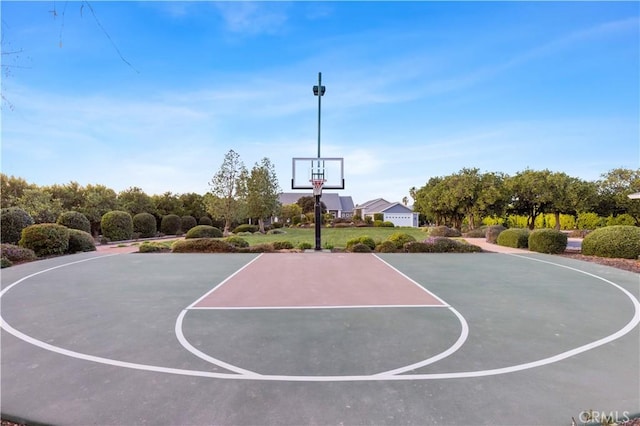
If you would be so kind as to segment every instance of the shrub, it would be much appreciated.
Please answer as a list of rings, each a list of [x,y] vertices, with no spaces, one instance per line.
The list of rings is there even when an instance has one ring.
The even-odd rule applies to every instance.
[[[249,224],[242,224],[238,226],[233,230],[234,235],[243,232],[249,232],[254,233],[258,231],[258,226]]]
[[[87,232],[81,230],[75,229],[69,229],[69,240],[67,252],[68,253],[84,252],[95,251],[96,249],[95,245],[95,241],[91,234]]]
[[[562,253],[566,250],[568,238],[566,234],[560,231],[553,229],[539,229],[530,233],[528,240],[528,244],[529,250],[541,253],[554,254]]]
[[[238,248],[242,248],[249,247],[249,243],[245,240],[242,238],[238,236],[231,236],[224,238],[224,241],[228,243],[233,245]]]
[[[131,216],[128,212],[122,211],[110,211],[102,216],[101,223],[102,235],[110,241],[119,241],[131,239],[133,234],[133,221]]]
[[[138,233],[140,238],[148,238],[156,236],[157,230],[157,225],[156,218],[152,214],[143,212],[136,214],[133,218],[133,227],[134,233]]]
[[[12,266],[13,263],[8,259],[4,257],[0,258],[0,268],[4,268]]]
[[[172,252],[177,253],[232,253],[237,251],[235,246],[219,239],[205,238],[198,239],[179,240],[172,244]]]
[[[398,248],[394,242],[392,241],[387,240],[376,246],[375,251],[382,253],[391,253],[396,252]]]
[[[272,243],[272,245],[274,250],[280,250],[293,249],[294,247],[292,243],[288,241],[276,241]]]
[[[602,257],[615,258],[638,259],[640,255],[640,228],[634,226],[617,225],[597,229],[587,235],[582,242],[582,254]]]
[[[408,242],[403,247],[404,251],[410,253],[473,253],[483,251],[480,247],[445,237],[431,237],[421,242]]]
[[[397,249],[401,249],[404,245],[405,243],[415,241],[417,240],[412,236],[408,234],[400,232],[396,232],[391,235],[387,238],[387,241],[389,241],[393,243]]]
[[[160,244],[152,242],[145,242],[140,245],[139,249],[139,253],[158,253],[171,251],[171,249],[165,245]]]
[[[635,219],[629,214],[625,213],[620,215],[615,216],[611,215],[606,220],[606,226],[622,225],[635,226]]]
[[[286,234],[286,231],[285,231],[281,229],[272,229],[267,232],[267,235],[282,234]]]
[[[20,246],[31,249],[39,257],[53,255],[59,255],[63,254],[67,251],[69,243],[69,229],[61,225],[49,223],[32,225],[27,227],[22,230],[22,236],[19,242]]]
[[[224,235],[221,230],[212,226],[206,225],[197,225],[189,230],[184,237],[188,239],[199,238],[220,238]]]
[[[385,221],[382,223],[382,227],[395,227],[394,223],[390,221]]]
[[[381,220],[374,220],[373,223],[373,227],[382,227],[383,225],[383,221]]]
[[[58,218],[56,222],[61,225],[65,226],[70,229],[74,229],[83,231],[89,233],[91,232],[91,225],[89,221],[85,215],[81,213],[74,211],[68,211],[61,214]]]
[[[370,246],[366,244],[362,243],[357,243],[352,246],[351,251],[351,252],[358,253],[371,253],[372,250]]]
[[[0,215],[0,239],[2,243],[17,244],[21,237],[22,230],[27,227],[34,224],[32,217],[25,211],[17,207],[10,207],[8,208],[2,208]]]
[[[446,226],[438,226],[430,229],[429,236],[436,237],[459,237],[461,236],[461,232],[456,229],[450,228]]]
[[[166,235],[179,235],[181,228],[181,218],[174,214],[169,214],[162,217],[161,222],[161,232]]]
[[[376,245],[375,241],[370,237],[365,235],[359,237],[348,240],[346,244],[346,249],[350,251],[355,245],[361,243],[366,245],[371,249],[369,250],[374,250]]]
[[[487,242],[494,244],[498,243],[497,242],[498,237],[503,231],[507,229],[507,228],[501,225],[490,225],[486,230],[485,237]]]
[[[584,229],[593,230],[603,225],[603,219],[595,213],[589,212],[587,213],[579,213],[577,217],[576,224],[577,229]]]
[[[198,224],[201,225],[206,225],[213,226],[213,221],[207,216],[203,216],[198,220]]]
[[[517,248],[528,248],[528,240],[530,232],[527,228],[511,228],[505,230],[499,234],[497,240],[497,244],[501,246]]]
[[[268,243],[261,243],[263,244],[259,244],[247,247],[236,249],[241,253],[266,253],[273,252],[273,248],[272,244]]]
[[[196,220],[193,216],[187,215],[181,217],[181,231],[184,233],[188,232],[189,230],[198,225],[197,221]]]
[[[309,250],[313,248],[313,246],[311,243],[305,242],[301,242],[298,246],[299,249],[304,250]]]
[[[464,234],[465,237],[470,238],[482,238],[486,237],[487,226],[482,226],[481,227],[470,230]]]
[[[30,249],[11,244],[1,244],[0,249],[1,257],[9,260],[12,262],[23,262],[30,261],[38,259],[34,251]]]

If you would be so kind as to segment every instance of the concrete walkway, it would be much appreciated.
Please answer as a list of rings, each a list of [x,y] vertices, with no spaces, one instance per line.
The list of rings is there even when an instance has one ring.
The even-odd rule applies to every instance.
[[[530,250],[502,246],[494,244],[487,242],[485,238],[463,238],[470,244],[475,245],[481,248],[484,252],[499,253],[528,253]]]

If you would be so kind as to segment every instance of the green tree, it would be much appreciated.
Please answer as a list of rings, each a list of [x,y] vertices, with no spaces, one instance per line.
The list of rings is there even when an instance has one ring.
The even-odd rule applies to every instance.
[[[90,184],[85,187],[85,192],[84,203],[78,211],[86,216],[89,220],[91,224],[91,231],[94,237],[100,234],[100,224],[102,216],[109,211],[116,210],[118,206],[117,199],[117,195],[115,191],[103,185],[92,185]]]
[[[246,197],[247,205],[247,212],[249,217],[258,218],[259,232],[265,233],[264,220],[275,215],[279,207],[278,195],[280,190],[274,167],[268,158],[262,158],[260,164],[256,163],[249,174],[247,181],[247,193]]]
[[[85,197],[85,189],[78,182],[72,181],[67,184],[61,185],[54,184],[46,188],[51,193],[53,198],[57,199],[61,202],[62,206],[65,211],[77,211],[83,205]]]
[[[229,235],[232,222],[245,215],[246,205],[246,192],[247,171],[237,152],[230,150],[225,156],[224,160],[219,170],[214,175],[210,182],[211,192],[214,197],[210,199],[210,204],[208,208],[209,213],[214,217],[220,218],[224,220],[224,225],[223,236]]]
[[[290,224],[294,222],[294,218],[298,218],[303,214],[302,209],[298,204],[294,203],[290,204],[282,205],[280,212],[280,220],[285,223]]]
[[[154,195],[150,198],[152,199],[157,217],[161,217],[169,214],[173,214],[179,216],[184,215],[184,210],[183,205],[178,195],[168,191],[161,195]]]
[[[633,217],[636,222],[636,225],[640,225],[640,202],[627,198],[630,193],[640,192],[640,169],[633,170],[631,169],[618,168],[601,175],[602,179],[597,182],[600,200],[600,215],[605,216],[611,215],[615,216],[626,213]],[[606,210],[601,206],[608,206]]]
[[[30,184],[25,180],[19,177],[9,176],[3,173],[0,173],[0,204],[2,208],[12,207],[16,207],[16,202],[23,194],[26,189],[36,189],[36,185]]]
[[[525,171],[519,172],[514,176],[508,179],[507,184],[511,198],[510,212],[527,216],[527,227],[532,230],[535,226],[535,220],[537,216],[550,210],[553,203],[554,191],[549,181],[552,173],[548,170],[538,171],[527,169]]]
[[[117,197],[120,208],[134,216],[140,213],[154,213],[155,207],[152,198],[148,195],[139,187],[131,187],[120,192]]]
[[[23,192],[21,197],[16,200],[16,205],[28,213],[34,220],[35,224],[44,223],[55,223],[58,217],[63,211],[62,203],[58,200],[53,198],[51,193],[44,189],[38,188],[26,189]]]
[[[185,194],[181,194],[179,197],[180,202],[182,203],[184,215],[188,215],[192,216],[196,218],[200,218],[206,215],[206,207],[204,201],[204,196],[196,193],[187,193]]]

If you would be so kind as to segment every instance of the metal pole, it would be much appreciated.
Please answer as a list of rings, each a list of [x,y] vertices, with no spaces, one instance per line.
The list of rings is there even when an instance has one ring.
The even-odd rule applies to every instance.
[[[315,195],[315,204],[314,208],[315,212],[315,250],[320,252],[321,248],[321,206],[320,195]],[[321,156],[320,142],[321,140],[321,101],[322,95],[321,72],[319,72],[318,75],[318,139],[317,154],[318,160]]]

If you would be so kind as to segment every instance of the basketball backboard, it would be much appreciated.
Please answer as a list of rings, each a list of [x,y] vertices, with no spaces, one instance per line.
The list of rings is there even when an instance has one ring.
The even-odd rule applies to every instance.
[[[343,158],[329,158],[325,157],[317,158],[305,157],[307,158],[292,158],[292,189],[313,189],[312,181],[320,179],[324,180],[323,189],[344,189],[344,173]]]

